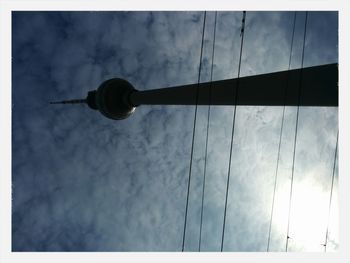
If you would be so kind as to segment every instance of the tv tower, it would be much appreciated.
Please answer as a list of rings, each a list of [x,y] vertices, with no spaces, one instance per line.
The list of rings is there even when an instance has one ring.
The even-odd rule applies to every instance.
[[[311,67],[258,75],[222,80],[217,81],[141,91],[136,89],[128,81],[118,78],[114,78],[104,81],[97,90],[89,91],[87,97],[84,99],[51,102],[51,104],[68,104],[85,103],[92,109],[100,111],[105,117],[116,120],[124,119],[130,116],[139,105],[226,105],[267,106],[305,106],[338,107],[338,63],[324,65]]]

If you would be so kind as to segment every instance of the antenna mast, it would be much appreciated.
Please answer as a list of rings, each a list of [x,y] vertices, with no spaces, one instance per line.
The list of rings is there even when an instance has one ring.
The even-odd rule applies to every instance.
[[[50,102],[50,104],[78,104],[85,103],[88,101],[85,99],[72,99],[74,100],[70,100],[58,101]]]

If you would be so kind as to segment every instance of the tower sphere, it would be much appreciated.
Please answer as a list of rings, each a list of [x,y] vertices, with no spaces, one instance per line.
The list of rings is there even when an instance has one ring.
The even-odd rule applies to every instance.
[[[91,91],[88,93],[87,102],[90,107],[94,109],[98,109],[103,115],[110,119],[119,120],[124,119],[128,117],[134,112],[136,108],[129,100],[130,94],[137,91],[129,82],[123,79],[117,78],[113,78],[103,82],[96,91]]]

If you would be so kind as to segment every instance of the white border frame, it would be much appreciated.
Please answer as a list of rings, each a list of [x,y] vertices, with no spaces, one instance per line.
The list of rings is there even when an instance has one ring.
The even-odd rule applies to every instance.
[[[284,0],[264,1],[248,0],[229,3],[225,0],[205,1],[188,0],[176,0],[171,3],[167,1],[115,0],[71,0],[51,1],[11,0],[0,0],[0,127],[1,132],[0,143],[1,147],[0,170],[0,212],[1,216],[0,225],[0,262],[79,262],[115,262],[116,260],[124,262],[146,261],[159,262],[168,261],[173,262],[184,261],[217,261],[228,262],[235,259],[241,262],[304,262],[343,262],[350,258],[349,246],[350,234],[348,222],[350,223],[348,199],[349,173],[349,139],[350,131],[349,127],[350,113],[349,49],[350,45],[349,39],[350,11],[349,5],[346,0]],[[205,10],[257,10],[261,11],[270,10],[328,10],[339,11],[339,82],[340,90],[339,101],[340,105],[339,112],[339,158],[340,224],[340,252],[332,253],[232,253],[210,253],[206,252],[196,253],[162,253],[144,252],[140,253],[120,252],[97,253],[93,252],[84,253],[48,252],[43,253],[11,252],[11,11],[17,10],[123,10]]]

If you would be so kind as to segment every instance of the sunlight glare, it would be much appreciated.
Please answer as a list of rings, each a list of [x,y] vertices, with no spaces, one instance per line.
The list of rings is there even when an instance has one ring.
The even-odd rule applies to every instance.
[[[324,251],[324,246],[328,221],[330,192],[329,188],[324,189],[321,184],[306,179],[299,182],[295,182],[293,186],[293,192],[291,205],[289,235],[290,237],[288,251]],[[280,187],[276,194],[278,197],[275,203],[275,209],[273,222],[273,226],[278,233],[282,236],[286,236],[288,220],[290,184],[286,183]],[[337,195],[335,190],[333,194],[329,227],[329,235],[327,247],[331,250],[338,245],[338,214]],[[305,178],[311,178],[306,175]]]

